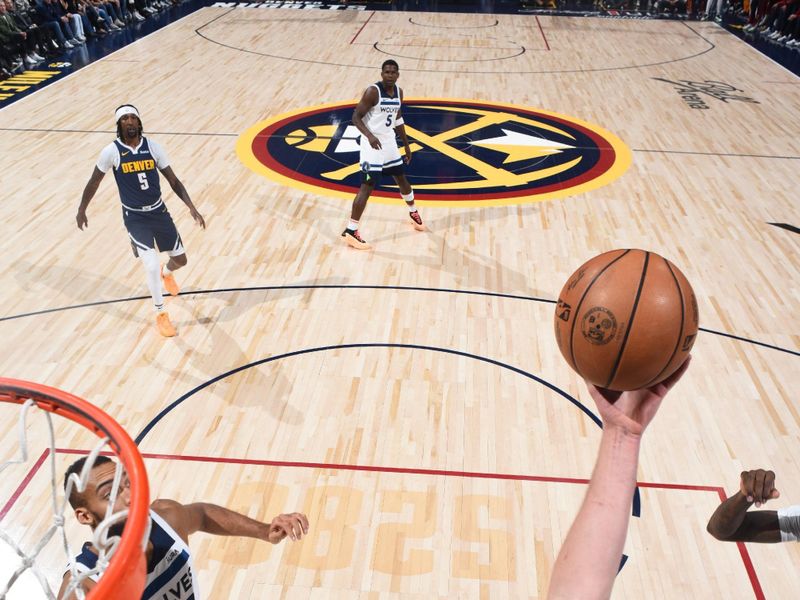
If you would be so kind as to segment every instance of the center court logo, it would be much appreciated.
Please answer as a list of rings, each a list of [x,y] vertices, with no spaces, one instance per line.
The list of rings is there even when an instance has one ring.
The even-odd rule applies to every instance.
[[[406,173],[418,199],[439,206],[484,206],[517,204],[559,198],[598,188],[609,183],[624,173],[631,161],[630,151],[620,139],[600,127],[561,114],[513,105],[448,99],[406,99],[402,111],[413,157]],[[238,140],[237,151],[240,160],[252,170],[273,180],[308,191],[352,200],[360,184],[359,149],[360,133],[351,122],[355,101],[301,109],[251,126]],[[401,203],[394,181],[384,176],[381,186],[371,195],[372,200]]]

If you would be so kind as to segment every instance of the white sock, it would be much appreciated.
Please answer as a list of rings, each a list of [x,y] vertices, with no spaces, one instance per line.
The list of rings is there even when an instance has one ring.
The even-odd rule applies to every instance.
[[[349,231],[355,231],[358,229],[359,221],[351,219],[350,219],[346,229]]]
[[[158,255],[154,249],[144,251],[139,251],[140,258],[145,269],[147,285],[150,292],[157,311],[162,311],[164,306],[160,268],[160,263]]]
[[[163,265],[162,272],[164,276],[166,276],[173,272],[168,268],[168,263],[166,263]]]
[[[416,209],[414,203],[414,193],[412,189],[408,194],[401,194],[402,199],[404,200],[408,207],[410,212],[414,212]]]

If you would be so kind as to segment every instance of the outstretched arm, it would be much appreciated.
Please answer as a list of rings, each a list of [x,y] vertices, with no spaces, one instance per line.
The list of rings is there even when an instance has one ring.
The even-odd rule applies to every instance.
[[[584,599],[609,598],[622,556],[635,486],[641,436],[656,413],[664,397],[683,375],[689,363],[689,359],[666,381],[650,388],[622,393],[605,390],[589,384],[589,391],[596,403],[603,421],[603,430],[595,468],[583,502],[556,560],[549,589],[549,598],[579,598]]]
[[[161,172],[167,180],[174,193],[184,202],[189,209],[192,217],[196,223],[205,229],[206,225],[202,216],[193,204],[184,186],[174,173],[171,167],[168,166],[161,170]]]
[[[206,503],[196,503],[184,505],[171,500],[157,500],[152,506],[180,535],[186,541],[191,534],[200,531],[215,535],[251,537],[276,544],[288,537],[293,540],[298,540],[308,533],[309,526],[307,517],[300,513],[282,514],[275,516],[269,524],[258,521],[220,506]]]
[[[81,201],[77,211],[76,220],[78,228],[82,230],[84,226],[88,228],[88,220],[86,214],[86,210],[90,202],[98,189],[99,185],[105,174],[95,166],[91,176],[84,189]]]
[[[735,494],[720,504],[709,520],[707,530],[712,536],[721,541],[736,541],[770,543],[781,542],[781,533],[777,511],[760,511],[746,512],[754,504],[758,507],[768,500],[778,498],[780,494],[774,486],[775,472],[761,469],[741,472],[740,489]]]

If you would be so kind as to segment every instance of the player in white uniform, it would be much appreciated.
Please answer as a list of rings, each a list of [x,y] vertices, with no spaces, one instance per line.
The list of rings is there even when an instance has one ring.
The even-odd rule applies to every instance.
[[[800,541],[800,504],[776,511],[760,510],[747,512],[754,503],[756,507],[762,506],[766,501],[779,498],[781,493],[775,488],[775,474],[772,470],[757,469],[741,472],[739,490],[716,509],[707,526],[707,530],[712,536],[721,541],[733,541],[771,543],[794,541]]]
[[[268,525],[216,505],[201,503],[183,505],[175,501],[159,499],[152,502],[150,512],[152,523],[146,555],[147,561],[147,576],[142,600],[156,600],[179,597],[183,600],[201,600],[194,575],[188,541],[189,534],[200,531],[218,535],[242,536],[260,539],[276,544],[288,537],[297,541],[308,532],[309,526],[305,515],[298,513],[277,515]],[[91,471],[85,492],[80,493],[73,488],[69,501],[79,522],[94,529],[105,517],[117,464],[107,457],[98,456]],[[88,541],[71,564],[78,572],[87,572],[95,566],[98,554]],[[128,508],[130,501],[129,484],[124,477],[114,507],[114,512]],[[69,467],[65,475],[65,486],[70,473],[80,474],[86,459],[82,458]],[[65,594],[71,578],[69,569],[64,576],[57,600],[67,600]],[[83,588],[87,592],[94,587],[96,578],[84,579]],[[109,533],[119,535],[111,527]],[[73,592],[69,600],[77,597]]]
[[[404,144],[406,164],[411,162],[411,152],[401,113],[403,92],[396,84],[400,70],[395,60],[387,60],[382,64],[381,73],[382,80],[368,87],[363,94],[354,112],[353,123],[361,133],[360,152],[360,163],[362,174],[362,184],[353,202],[350,220],[342,236],[350,246],[359,249],[370,249],[359,233],[359,222],[370,196],[382,174],[391,175],[398,185],[402,198],[406,202],[414,228],[420,231],[425,229],[414,203],[414,193],[404,173],[404,162],[397,145],[395,134],[400,136]]]

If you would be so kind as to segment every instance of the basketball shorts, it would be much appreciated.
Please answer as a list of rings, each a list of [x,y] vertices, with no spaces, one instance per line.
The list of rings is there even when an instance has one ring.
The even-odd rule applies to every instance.
[[[133,211],[123,207],[123,220],[129,235],[134,256],[139,257],[139,251],[153,249],[160,252],[165,252],[170,256],[182,255],[185,251],[175,225],[165,205],[162,204],[160,208],[146,212]]]
[[[366,137],[362,135],[360,145],[360,166],[365,182],[371,178],[378,179],[381,174],[396,175],[402,175],[404,172],[404,164],[396,141],[393,135],[392,136],[378,137],[382,146],[379,150],[372,147]]]

